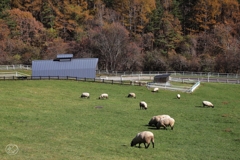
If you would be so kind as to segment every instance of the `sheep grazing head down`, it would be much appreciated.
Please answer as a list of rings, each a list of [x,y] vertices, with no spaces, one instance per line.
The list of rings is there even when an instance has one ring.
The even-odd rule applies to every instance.
[[[179,100],[181,96],[179,95],[181,94],[177,94],[177,97]]]
[[[154,149],[154,134],[152,132],[148,131],[142,131],[144,132],[139,132],[136,136],[131,142],[131,147],[136,146],[134,145],[139,144],[139,149],[142,142],[143,143],[144,143],[145,148],[147,149],[149,146],[151,142]]]
[[[99,98],[100,99],[108,99],[108,94],[106,93],[104,93],[100,95]]]
[[[134,93],[129,93],[127,97],[130,98],[136,98],[136,94]]]
[[[148,106],[147,108],[147,103],[143,101],[142,101],[139,103],[140,109],[144,109],[147,110]]]
[[[170,126],[173,131],[173,129],[175,121],[173,118],[169,117],[163,117],[165,118],[161,118],[158,122],[156,126],[158,130],[159,129],[161,128],[159,127],[165,127],[163,128],[167,130],[167,127]]]
[[[161,120],[159,119],[166,118],[170,118],[170,116],[168,115],[156,115],[158,116],[153,116],[150,120],[148,124],[149,126],[153,126],[151,125],[157,126],[157,123]]]
[[[211,102],[207,101],[202,101],[203,107],[205,107],[205,106],[214,108],[214,106]]]
[[[155,88],[151,91],[154,92],[158,92],[159,90],[159,88]]]
[[[86,92],[83,92],[80,97],[83,98],[90,98],[90,94]]]

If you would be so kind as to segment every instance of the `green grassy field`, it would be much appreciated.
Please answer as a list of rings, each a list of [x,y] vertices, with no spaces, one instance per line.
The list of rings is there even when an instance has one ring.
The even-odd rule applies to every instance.
[[[20,160],[32,159],[36,160],[87,159],[108,160],[135,159],[155,159],[186,160],[201,159],[234,160],[240,159],[239,151],[240,143],[240,108],[239,104],[240,100],[240,85],[228,84],[219,84],[203,83],[193,94],[181,93],[181,100],[176,98],[177,92],[165,90],[161,90],[157,93],[152,93],[144,87],[136,86],[129,86],[84,82],[58,80],[35,80],[13,81],[0,81],[0,143],[0,154],[1,160],[15,159]],[[175,123],[174,130],[158,130],[147,125],[151,117],[160,114],[168,114],[175,119]],[[153,132],[155,136],[155,149],[150,146],[147,150],[142,143],[141,148],[134,147],[130,147],[130,143],[137,133],[145,130]],[[6,153],[5,149],[8,144],[16,144],[19,149],[18,153],[14,155],[10,155]],[[215,108],[203,108],[201,102],[204,100],[210,100],[215,106]],[[139,110],[139,102],[143,100],[148,103],[148,110]],[[90,99],[81,99],[79,97],[82,92],[88,92],[92,95]],[[101,100],[97,99],[100,94],[105,92],[109,94],[109,100]],[[135,92],[138,97],[135,99],[125,98],[129,92]]]

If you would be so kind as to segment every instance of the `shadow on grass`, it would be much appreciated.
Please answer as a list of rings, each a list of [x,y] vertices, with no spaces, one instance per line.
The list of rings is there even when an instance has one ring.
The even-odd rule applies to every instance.
[[[162,127],[158,129],[154,126],[144,125],[142,126],[148,126],[148,129],[151,130],[172,130],[170,129],[166,129]]]
[[[194,107],[201,108],[211,108],[213,107],[208,107],[200,106],[196,106]]]

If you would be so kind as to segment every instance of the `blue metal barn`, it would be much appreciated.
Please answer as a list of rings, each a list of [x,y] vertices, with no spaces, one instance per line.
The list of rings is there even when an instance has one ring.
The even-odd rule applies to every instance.
[[[32,63],[32,76],[35,77],[46,77],[50,76],[53,77],[57,76],[62,77],[77,77],[78,79],[83,78],[95,78],[96,76],[96,72],[97,68],[98,58],[78,58],[74,59],[72,54],[58,54],[56,59],[50,60],[34,60]]]

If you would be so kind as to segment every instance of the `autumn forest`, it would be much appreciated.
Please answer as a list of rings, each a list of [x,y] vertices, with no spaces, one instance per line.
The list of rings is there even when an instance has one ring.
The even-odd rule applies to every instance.
[[[0,64],[27,64],[31,65],[32,60],[41,59],[51,59],[55,58],[57,54],[68,53],[73,54],[75,58],[99,58],[98,67],[101,70],[112,71],[166,71],[164,70],[207,72],[238,73],[240,69],[240,0],[1,0],[0,5]]]

